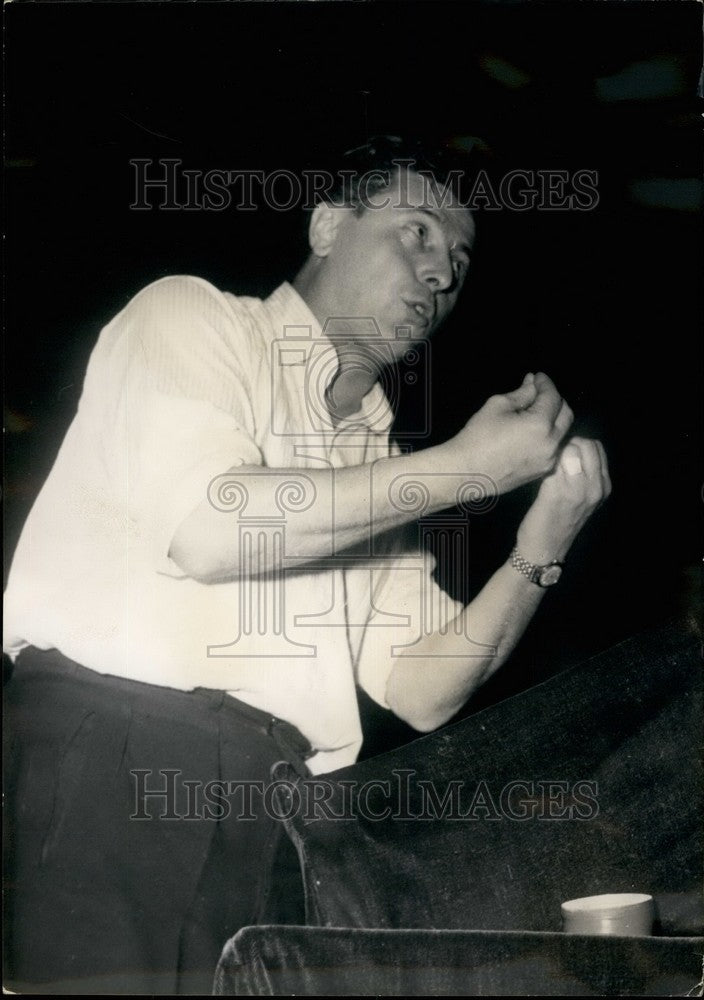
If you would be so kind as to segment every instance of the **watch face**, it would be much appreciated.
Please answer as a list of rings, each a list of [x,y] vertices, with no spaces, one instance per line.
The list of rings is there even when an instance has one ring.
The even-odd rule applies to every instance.
[[[546,566],[541,572],[539,580],[540,586],[545,587],[551,586],[555,584],[559,581],[562,571],[562,567],[558,565]]]

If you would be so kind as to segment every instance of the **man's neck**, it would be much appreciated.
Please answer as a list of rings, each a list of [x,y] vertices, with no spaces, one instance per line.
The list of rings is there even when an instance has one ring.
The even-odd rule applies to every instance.
[[[336,374],[329,384],[325,394],[325,401],[333,421],[335,423],[359,411],[363,398],[370,390],[378,378],[378,373],[353,345],[337,346],[339,366]]]
[[[320,300],[316,279],[316,268],[310,259],[298,273],[291,284],[325,330],[338,355],[338,368],[325,393],[325,401],[334,424],[359,411],[362,401],[379,377],[379,367],[359,343],[360,323],[348,318],[341,318],[328,322],[332,313],[330,304]]]

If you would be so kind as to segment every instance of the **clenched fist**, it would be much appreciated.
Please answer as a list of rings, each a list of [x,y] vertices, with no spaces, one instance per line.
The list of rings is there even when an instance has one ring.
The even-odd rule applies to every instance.
[[[556,468],[542,482],[537,496],[520,526],[517,538],[517,547],[523,557],[539,566],[556,559],[562,561],[574,539],[593,512],[612,493],[606,455],[601,442],[573,436],[562,450]]]
[[[453,451],[454,468],[480,472],[491,477],[501,494],[544,476],[553,469],[557,460],[561,443],[572,423],[573,413],[546,374],[526,375],[522,385],[515,391],[490,397],[484,405],[448,444]]]

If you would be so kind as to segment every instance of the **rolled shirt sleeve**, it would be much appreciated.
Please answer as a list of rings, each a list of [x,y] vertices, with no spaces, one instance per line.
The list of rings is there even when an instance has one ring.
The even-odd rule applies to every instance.
[[[417,552],[403,544],[402,539],[409,534],[406,530],[399,536],[398,555],[384,565],[371,570],[371,600],[367,625],[359,634],[356,667],[356,681],[372,699],[385,708],[390,708],[386,699],[386,688],[393,666],[406,655],[413,655],[413,647],[427,634],[452,628],[452,623],[465,607],[462,603],[451,598],[434,578],[436,559],[430,552]]]

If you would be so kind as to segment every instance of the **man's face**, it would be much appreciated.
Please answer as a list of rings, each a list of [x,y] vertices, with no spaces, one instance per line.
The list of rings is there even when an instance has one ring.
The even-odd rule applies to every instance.
[[[468,210],[441,204],[442,199],[428,180],[415,173],[396,171],[389,188],[371,195],[364,210],[341,209],[334,240],[325,262],[325,278],[329,315],[339,317],[331,332],[357,340],[357,335],[379,337],[372,323],[359,322],[364,316],[375,320],[384,342],[390,343],[393,356],[400,357],[410,343],[428,339],[452,311],[467,275],[475,234],[474,223]],[[351,317],[350,328],[346,330],[343,317]]]

